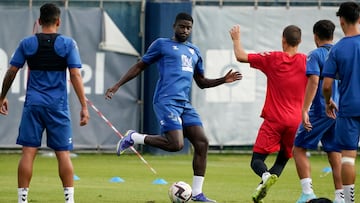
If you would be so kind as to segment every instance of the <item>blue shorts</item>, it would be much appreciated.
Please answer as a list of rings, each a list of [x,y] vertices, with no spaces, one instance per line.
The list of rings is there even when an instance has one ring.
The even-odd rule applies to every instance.
[[[155,103],[153,106],[156,115],[159,121],[161,133],[162,133],[173,130],[180,130],[184,128],[182,127],[193,126],[202,126],[202,123],[198,114],[189,102],[175,102],[170,104],[168,103]]]
[[[16,143],[23,146],[34,147],[40,147],[41,145],[43,132],[46,130],[47,140],[47,146],[52,149],[56,151],[65,151],[73,149],[72,136],[72,131],[71,127],[70,114],[68,109],[54,109],[56,110],[41,106],[25,106],[23,110],[22,116],[19,129],[19,134]]]
[[[338,117],[336,123],[335,131],[341,149],[344,150],[357,150],[359,146],[360,125],[360,117]]]
[[[340,149],[336,139],[335,132],[335,120],[326,116],[324,117],[310,117],[310,121],[312,125],[312,130],[308,132],[301,123],[299,127],[295,137],[294,146],[303,148],[308,149],[317,149],[320,140],[325,152],[340,152]]]

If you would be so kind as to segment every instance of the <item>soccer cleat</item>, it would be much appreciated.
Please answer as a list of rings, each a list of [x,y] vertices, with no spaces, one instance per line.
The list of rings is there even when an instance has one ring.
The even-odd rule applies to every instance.
[[[132,130],[128,130],[124,136],[123,137],[123,138],[118,141],[116,151],[118,156],[119,156],[124,153],[126,149],[134,145],[134,142],[131,135],[137,131]]]
[[[264,200],[259,200],[255,203],[264,203]],[[253,201],[254,201],[254,200],[253,199]]]
[[[191,200],[195,202],[216,202],[216,200],[213,200],[208,198],[202,193],[201,193],[197,195],[192,197]]]
[[[262,200],[267,194],[267,192],[272,185],[276,182],[278,178],[277,175],[273,174],[272,174],[262,183],[257,187],[255,192],[253,193],[252,198],[254,203],[260,203],[264,202]]]
[[[305,203],[312,199],[315,199],[316,197],[317,196],[313,193],[307,194],[302,193],[300,197],[297,201],[296,203]]]

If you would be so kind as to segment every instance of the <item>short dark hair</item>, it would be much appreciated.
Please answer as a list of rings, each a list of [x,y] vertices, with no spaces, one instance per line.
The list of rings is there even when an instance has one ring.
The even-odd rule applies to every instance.
[[[334,31],[335,29],[335,25],[332,21],[328,20],[320,20],[316,22],[313,27],[313,34],[317,35],[318,36],[320,40],[332,40],[333,38]]]
[[[51,25],[56,23],[56,22],[60,17],[61,12],[59,7],[52,3],[46,3],[40,7],[40,16],[39,20],[41,25],[45,25],[46,26]]]
[[[344,18],[346,22],[351,23],[356,23],[358,20],[360,16],[360,8],[358,4],[354,2],[350,1],[342,3],[341,2],[339,9],[336,13],[336,16]]]
[[[283,32],[283,36],[288,44],[291,46],[295,47],[296,46],[301,42],[301,30],[298,26],[292,25],[286,26]]]
[[[175,24],[180,20],[184,20],[191,21],[191,23],[193,23],[193,19],[191,15],[187,13],[183,12],[179,13],[178,13],[175,19]]]

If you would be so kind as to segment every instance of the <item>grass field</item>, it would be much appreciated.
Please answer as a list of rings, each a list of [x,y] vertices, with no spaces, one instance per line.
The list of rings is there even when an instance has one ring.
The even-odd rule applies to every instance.
[[[180,180],[187,182],[191,185],[192,178],[191,155],[156,156],[144,155],[144,157],[157,172],[156,175],[143,164],[137,156],[131,154],[118,157],[113,154],[78,154],[73,159],[75,175],[81,179],[75,181],[75,197],[76,203],[100,203],[104,202],[137,203],[165,203],[169,202],[167,191],[171,183]],[[222,203],[250,203],[252,193],[260,180],[251,170],[249,166],[250,155],[228,155],[210,154],[208,158],[208,167],[204,187],[204,193]],[[33,178],[30,186],[29,203],[59,203],[64,202],[61,184],[57,174],[57,163],[55,158],[39,154],[35,162]],[[265,203],[284,203],[295,202],[301,191],[293,160],[291,158],[283,174],[278,181],[271,189],[265,199]],[[0,154],[0,203],[17,203],[17,165],[20,154]],[[333,188],[331,174],[324,177],[320,177],[324,168],[329,166],[325,155],[314,155],[310,157],[312,165],[313,177],[313,186],[318,196],[333,198]],[[109,181],[113,177],[121,177],[126,182],[115,183]],[[169,184],[153,184],[153,180],[164,179]],[[358,182],[356,200],[360,200],[359,184]],[[267,162],[272,163],[274,156],[270,156]],[[357,172],[357,178],[359,183],[359,166]]]

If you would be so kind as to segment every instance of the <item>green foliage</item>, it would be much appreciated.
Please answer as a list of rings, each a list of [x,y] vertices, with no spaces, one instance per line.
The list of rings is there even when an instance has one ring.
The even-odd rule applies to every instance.
[[[191,155],[156,156],[144,155],[145,160],[156,170],[156,175],[148,169],[136,155],[131,154],[118,157],[113,154],[80,154],[73,158],[75,173],[80,179],[75,181],[75,197],[76,203],[101,203],[105,202],[130,203],[168,203],[167,190],[171,183],[181,180],[191,184],[192,180]],[[251,195],[260,180],[249,167],[250,155],[228,155],[210,154],[208,158],[208,167],[203,190],[205,194],[221,203],[251,203]],[[39,155],[35,160],[34,171],[29,193],[29,203],[45,203],[64,202],[61,183],[58,175],[56,158]],[[300,185],[293,160],[290,160],[283,174],[278,181],[271,189],[265,199],[266,203],[284,203],[295,202],[301,192]],[[20,154],[0,154],[0,203],[17,203],[17,165]],[[331,173],[324,177],[320,177],[324,168],[329,166],[326,156],[322,155],[310,156],[312,166],[313,186],[318,196],[333,198],[334,192]],[[154,180],[159,178],[165,179],[169,183],[165,185],[152,184]],[[109,181],[112,177],[120,177],[126,181],[118,184]],[[270,165],[274,160],[274,156],[270,156],[266,162]],[[360,201],[360,193],[356,193],[356,199]],[[359,181],[359,172],[356,177]]]

